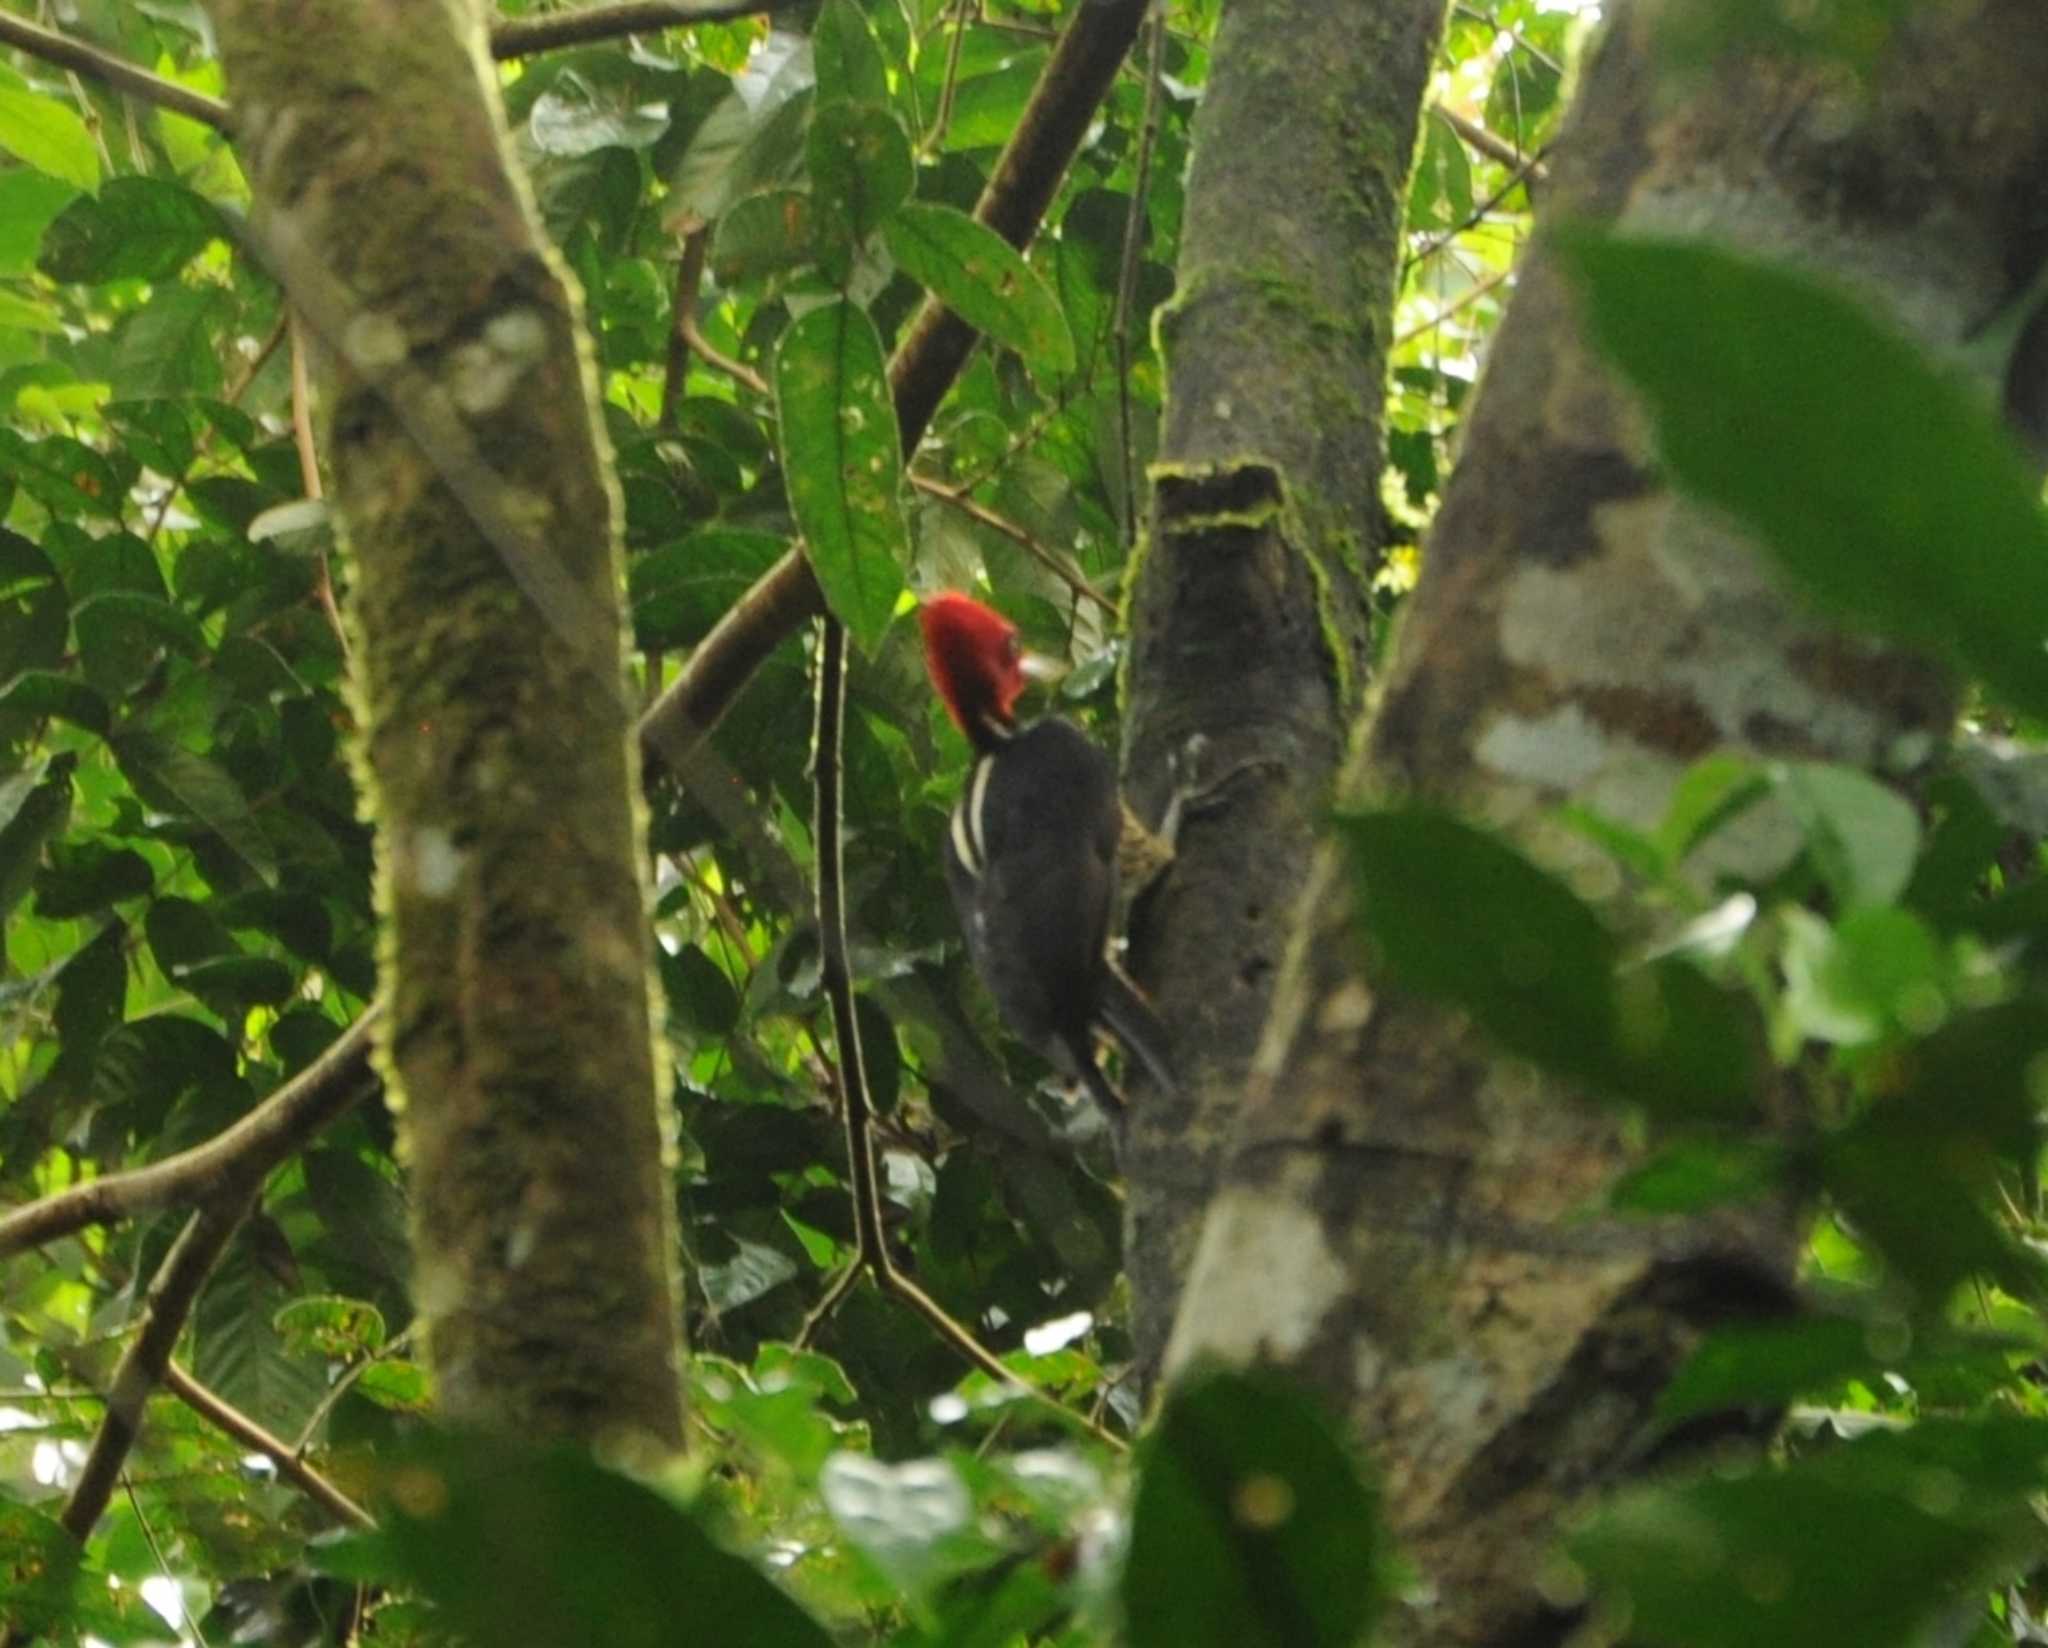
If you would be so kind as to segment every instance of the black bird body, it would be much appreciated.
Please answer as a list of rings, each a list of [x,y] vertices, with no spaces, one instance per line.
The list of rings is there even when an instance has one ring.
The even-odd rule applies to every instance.
[[[1154,1012],[1109,958],[1107,946],[1116,898],[1123,809],[1111,758],[1068,721],[1053,716],[1019,726],[1011,715],[1023,668],[1014,629],[990,610],[959,596],[940,596],[926,606],[927,653],[940,694],[978,754],[949,822],[944,847],[947,880],[973,963],[1010,1028],[1069,1076],[1078,1076],[1113,1115],[1123,1103],[1096,1060],[1096,1035],[1107,1030],[1164,1086],[1172,1087],[1165,1032]]]

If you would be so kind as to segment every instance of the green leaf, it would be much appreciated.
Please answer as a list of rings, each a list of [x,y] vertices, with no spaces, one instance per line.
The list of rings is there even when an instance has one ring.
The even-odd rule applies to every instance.
[[[1917,1337],[1901,1322],[1872,1323],[1845,1317],[1814,1317],[1794,1321],[1721,1328],[1709,1334],[1658,1397],[1657,1421],[1671,1426],[1697,1416],[1742,1407],[1780,1406],[1802,1397],[1820,1397],[1853,1378],[1873,1383],[1883,1372],[1897,1371],[1911,1382],[1922,1365],[1936,1378],[1953,1371],[1957,1362],[1974,1362],[1994,1379],[2005,1371],[2013,1353],[2039,1349],[2025,1340],[1958,1335],[1936,1327],[1933,1338]]]
[[[47,334],[61,334],[65,329],[64,320],[50,303],[6,291],[0,291],[0,331]]]
[[[18,534],[0,527],[0,679],[10,678],[27,670],[49,670],[62,659],[70,604],[54,564],[34,543]]]
[[[1863,1240],[1925,1301],[1939,1301],[1968,1276],[1987,1277],[2019,1296],[2037,1296],[2048,1283],[2048,1265],[2037,1250],[2021,1245],[1989,1205],[2003,1177],[2029,1172],[2042,1141],[2030,1074],[2048,1050],[2048,1006],[2023,998],[1955,1020],[1902,1055],[1903,1089],[1880,1098],[1851,1124],[1821,1141],[1820,1182]]]
[[[1563,242],[1562,256],[1584,290],[1588,323],[1599,346],[1640,391],[1654,416],[1663,455],[1679,485],[1740,520],[1800,586],[1830,609],[1909,645],[1943,654],[1983,679],[2019,710],[2048,716],[2048,659],[2043,653],[2039,616],[2048,610],[2048,534],[2034,474],[1980,397],[1929,364],[1916,348],[1843,297],[1800,277],[1699,245],[1578,235]]]
[[[827,0],[811,30],[819,100],[841,100],[878,105],[888,102],[887,67],[864,12],[849,0]]]
[[[66,829],[72,806],[72,774],[77,764],[77,756],[67,753],[0,781],[0,920],[11,914],[31,885],[46,845]]]
[[[1959,1601],[2043,1554],[2041,1526],[2026,1507],[2043,1486],[2048,1428],[2033,1420],[1924,1420],[1906,1431],[1873,1433],[1803,1459],[1789,1469],[1707,1475],[1677,1484],[1635,1489],[1614,1500],[1568,1543],[1571,1553],[1592,1575],[1602,1596],[1627,1619],[1630,1640],[1695,1648],[1757,1648],[1764,1644],[1799,1644],[1803,1648],[1888,1648],[1927,1641],[1936,1622],[1956,1617]]]
[[[103,1038],[123,1022],[127,977],[126,952],[127,928],[120,922],[112,922],[66,961],[59,975],[55,1018],[58,1037],[65,1059],[89,1067]]]
[[[1001,237],[966,214],[946,206],[916,201],[903,207],[885,226],[885,239],[898,264],[973,327],[1018,352],[1039,369],[1061,374],[1072,370],[1075,362],[1073,339],[1055,297],[1035,271]]]
[[[827,277],[843,286],[860,246],[904,204],[914,188],[914,163],[909,140],[896,116],[886,108],[838,101],[816,109],[806,145],[815,217],[815,240]]]
[[[75,186],[31,169],[17,168],[0,173],[0,278],[21,278],[34,270],[46,228],[79,193]]]
[[[671,217],[684,216],[706,224],[718,221],[735,201],[762,188],[790,180],[802,161],[807,120],[813,100],[808,52],[785,61],[756,98],[748,100],[733,92],[699,125],[675,170],[670,205]]]
[[[102,736],[111,728],[111,714],[104,697],[84,682],[52,671],[28,669],[14,676],[0,691],[0,714],[14,712],[38,718],[49,717],[68,720]]]
[[[1636,1101],[1661,1114],[1710,1117],[1746,1114],[1756,1080],[1756,1037],[1748,1007],[1681,960],[1618,969],[1619,951],[1597,915],[1560,881],[1538,869],[1502,841],[1435,809],[1419,806],[1340,818],[1336,826],[1349,845],[1359,889],[1359,924],[1390,976],[1403,987],[1462,1008],[1504,1047],[1604,1093]]]
[[[110,179],[104,191],[75,201],[51,226],[45,237],[40,268],[55,281],[98,283],[121,279],[163,280],[178,272],[196,254],[225,231],[218,210],[202,196],[180,184],[160,178],[126,176]]]
[[[1746,1137],[1703,1136],[1677,1139],[1616,1181],[1606,1197],[1613,1210],[1655,1216],[1694,1213],[1710,1208],[1754,1200],[1780,1188],[1788,1163],[1784,1149],[1773,1141]]]
[[[154,872],[146,859],[132,849],[115,847],[93,840],[74,845],[61,840],[50,843],[48,864],[34,877],[37,916],[47,920],[69,919],[94,913],[119,901],[144,896],[154,887]]]
[[[908,530],[901,504],[902,445],[878,333],[864,310],[842,299],[811,310],[787,328],[776,351],[774,377],[785,482],[790,502],[829,605],[864,649],[873,651],[894,612],[909,554]]]
[[[76,112],[65,103],[19,86],[0,85],[0,148],[10,152],[38,171],[89,193],[99,187],[100,174],[98,151],[88,128]]]
[[[239,787],[224,768],[157,735],[137,728],[118,733],[110,742],[123,772],[146,802],[172,812],[188,815],[203,823],[232,848],[264,882],[274,884],[278,873],[275,856]]]
[[[1197,1376],[1175,1391],[1143,1446],[1122,1594],[1131,1648],[1349,1648],[1361,1639],[1386,1596],[1377,1505],[1331,1423],[1298,1389],[1269,1374],[1220,1373]]]
[[[668,1648],[701,1624],[723,1648],[830,1648],[832,1638],[793,1601],[743,1559],[719,1548],[687,1513],[640,1481],[605,1470],[580,1454],[467,1438],[421,1439],[387,1476],[378,1534],[357,1542],[356,1567],[414,1587],[439,1605],[448,1621],[473,1641],[602,1642],[609,1648]]]
[[[1770,775],[1779,793],[1802,825],[1814,866],[1842,910],[1894,902],[1910,881],[1919,846],[1919,818],[1911,803],[1884,785],[1856,769],[1821,763],[1798,763],[1773,767]]]
[[[817,257],[817,239],[811,195],[795,188],[779,188],[750,195],[737,202],[720,221],[712,242],[710,264],[721,282],[729,284],[759,278],[809,264]]]
[[[635,558],[629,565],[629,592],[637,645],[646,648],[695,645],[783,552],[785,540],[774,534],[714,526]]]

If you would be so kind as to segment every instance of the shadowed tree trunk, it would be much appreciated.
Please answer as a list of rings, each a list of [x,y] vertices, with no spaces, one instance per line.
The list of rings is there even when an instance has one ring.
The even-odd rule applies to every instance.
[[[651,1032],[649,943],[634,741],[623,683],[616,506],[578,301],[510,163],[478,8],[462,0],[320,0],[290,7],[220,0],[213,5],[233,95],[239,149],[254,190],[253,234],[324,349],[336,503],[356,580],[352,605],[363,778],[378,831],[378,897],[386,918],[380,1057],[401,1116],[415,1213],[415,1288],[448,1418],[526,1433],[681,1442],[680,1343],[665,1107]]]
[[[1445,9],[1441,0],[1244,0],[1225,9],[1194,137],[1176,294],[1159,320],[1168,379],[1151,536],[1135,606],[1126,786],[1151,817],[1164,805],[1170,759],[1183,757],[1183,782],[1218,786],[1184,830],[1179,861],[1140,916],[1136,960],[1179,1039],[1186,1088],[1177,1098],[1146,1091],[1130,1128],[1129,1256],[1141,1366],[1156,1369],[1224,1142],[1233,1123],[1347,725],[1360,698],[1368,584],[1384,540],[1378,493],[1388,329],[1418,115]]]
[[[1660,1386],[1705,1325],[1781,1306],[1800,1242],[1797,1210],[1779,1205],[1689,1222],[1583,1217],[1643,1149],[1638,1134],[1487,1047],[1465,1024],[1363,975],[1342,865],[1325,849],[1313,870],[1304,935],[1283,979],[1174,1333],[1170,1368],[1204,1353],[1300,1370],[1348,1414],[1383,1469],[1391,1520],[1424,1582],[1394,1627],[1396,1641],[1530,1643],[1558,1636],[1534,1580],[1563,1516],[1632,1461]],[[1641,937],[1650,913],[1631,906],[1611,866],[1555,817],[1572,800],[1641,829],[1655,824],[1686,765],[1711,749],[1845,761],[1906,779],[1937,749],[1956,708],[1951,684],[1917,658],[1836,632],[1778,592],[1746,544],[1659,481],[1637,414],[1588,351],[1553,263],[1537,249],[1496,343],[1376,719],[1340,789],[1354,803],[1419,795],[1506,828],[1537,859],[1604,893],[1615,926]],[[1935,352],[1951,353],[2035,277],[2048,224],[2048,17],[2030,0],[1919,8],[1863,93],[1837,70],[1748,60],[1686,82],[1659,78],[1652,43],[1658,5],[1618,5],[1592,62],[1554,172],[1551,215],[1724,241],[1842,282]],[[1770,811],[1719,837],[1719,869],[1765,877],[1797,833]]]

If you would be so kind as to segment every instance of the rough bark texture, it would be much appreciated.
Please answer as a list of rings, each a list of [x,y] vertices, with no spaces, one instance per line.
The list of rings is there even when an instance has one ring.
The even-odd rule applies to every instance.
[[[382,1063],[402,1119],[415,1217],[416,1293],[449,1418],[529,1433],[680,1442],[679,1325],[664,1100],[657,1086],[636,756],[622,672],[617,514],[578,302],[512,168],[477,9],[464,0],[309,0],[295,6],[216,0],[242,155],[256,198],[254,234],[330,357],[325,386],[338,513],[349,545],[365,803],[379,830],[378,892],[386,924]]]
[[[1563,1513],[1641,1458],[1648,1404],[1704,1326],[1781,1306],[1799,1238],[1796,1210],[1778,1207],[1690,1223],[1578,1218],[1642,1149],[1627,1129],[1483,1047],[1460,1022],[1375,987],[1360,973],[1344,874],[1325,852],[1255,1066],[1241,1133],[1205,1229],[1169,1357],[1267,1358],[1303,1371],[1349,1413],[1383,1468],[1391,1517],[1425,1583],[1394,1628],[1397,1641],[1537,1643],[1559,1635],[1532,1582]],[[1555,804],[1572,799],[1639,827],[1658,819],[1677,774],[1711,748],[1839,760],[1906,777],[1944,735],[1955,707],[1948,682],[1918,660],[1835,631],[1783,597],[1741,540],[1669,494],[1651,465],[1641,422],[1581,341],[1564,289],[1539,248],[1498,338],[1376,720],[1341,786],[1351,800],[1419,793],[1491,821],[1608,902],[1622,930],[1643,928],[1609,867],[1554,821]],[[2048,222],[2048,14],[2033,0],[1922,7],[1865,95],[1827,69],[1746,61],[1686,83],[1659,79],[1652,54],[1654,6],[1619,6],[1589,70],[1556,170],[1551,211],[1670,234],[1706,235],[1843,282],[1937,352],[1952,351],[2035,276]],[[1718,839],[1722,867],[1766,874],[1795,837],[1788,820],[1763,815]]]
[[[1368,581],[1383,542],[1378,493],[1388,327],[1417,118],[1444,12],[1442,0],[1238,0],[1224,11],[1195,133],[1176,295],[1159,320],[1169,388],[1155,481],[1152,537],[1135,598],[1126,786],[1146,816],[1157,818],[1169,787],[1168,764],[1199,733],[1208,743],[1182,781],[1222,785],[1183,830],[1179,861],[1140,914],[1135,961],[1175,1035],[1185,1083],[1178,1097],[1144,1092],[1128,1137],[1129,1257],[1141,1367],[1156,1368],[1260,1029],[1360,684]]]

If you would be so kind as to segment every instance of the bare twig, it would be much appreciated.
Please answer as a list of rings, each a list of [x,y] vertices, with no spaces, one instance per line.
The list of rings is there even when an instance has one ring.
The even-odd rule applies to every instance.
[[[303,495],[311,501],[324,498],[313,427],[312,399],[305,343],[301,328],[295,322],[291,327],[291,399],[294,439],[301,471]],[[350,653],[348,637],[334,594],[329,556],[324,545],[320,551],[316,589],[316,598],[345,659]]]
[[[1511,269],[1502,269],[1477,282],[1454,300],[1446,304],[1426,320],[1417,323],[1396,334],[1391,341],[1391,347],[1398,347],[1431,330],[1507,281],[1515,271]]]
[[[306,1463],[299,1452],[171,1361],[163,1370],[163,1387],[232,1439],[271,1460],[280,1473],[340,1521],[362,1529],[375,1526],[372,1516],[324,1475]]]
[[[718,350],[701,332],[694,312],[705,263],[709,231],[706,225],[693,224],[684,235],[677,285],[677,301],[674,314],[674,332],[689,351],[759,395],[766,396],[771,392],[767,380],[751,366]]]
[[[36,58],[70,70],[144,102],[186,116],[225,134],[231,130],[231,115],[227,104],[144,70],[131,63],[15,15],[0,10],[0,44],[11,45]]]
[[[502,61],[555,49],[616,38],[623,35],[772,14],[791,8],[799,0],[634,0],[630,3],[597,6],[497,24],[490,33],[491,56]]]
[[[0,1258],[92,1225],[176,1205],[190,1205],[222,1194],[235,1183],[254,1183],[375,1087],[370,1060],[370,1030],[378,1009],[367,1009],[320,1058],[241,1119],[202,1144],[152,1164],[82,1183],[0,1216]]]
[[[150,1287],[141,1325],[115,1371],[102,1422],[58,1520],[82,1544],[102,1513],[140,1431],[146,1400],[163,1379],[174,1346],[208,1275],[253,1202],[255,1191],[237,1186],[195,1212],[165,1257]]]
[[[819,651],[816,734],[813,751],[814,805],[813,828],[817,862],[817,897],[822,987],[831,1007],[849,1159],[849,1187],[854,1213],[855,1255],[806,1318],[797,1340],[802,1345],[842,1302],[862,1273],[872,1275],[883,1292],[904,1302],[967,1361],[1004,1385],[1017,1388],[1120,1452],[1126,1445],[1097,1422],[1071,1410],[1006,1367],[999,1358],[890,1261],[881,1212],[882,1198],[873,1155],[872,1108],[861,1046],[846,939],[841,818],[841,758],[845,689],[845,628],[836,619],[826,617]]]
[[[915,488],[961,511],[972,519],[1015,542],[1078,596],[1092,601],[1107,614],[1114,612],[1114,603],[1094,587],[1077,568],[1018,523],[974,499],[966,488],[950,485],[935,478],[911,471],[907,477]]]
[[[1499,136],[1484,126],[1441,104],[1432,105],[1431,112],[1446,123],[1463,142],[1488,157],[1517,170],[1523,176],[1536,183],[1547,182],[1548,173],[1541,160],[1524,152],[1513,143]]]

